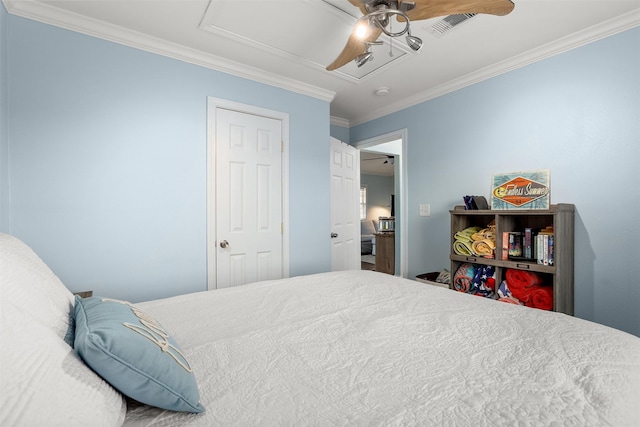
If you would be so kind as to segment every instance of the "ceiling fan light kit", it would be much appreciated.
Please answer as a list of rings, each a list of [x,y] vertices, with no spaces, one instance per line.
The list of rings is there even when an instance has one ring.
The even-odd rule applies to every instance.
[[[409,33],[406,37],[406,41],[408,46],[414,51],[419,51],[423,45],[423,40],[415,36],[413,36]]]
[[[411,34],[410,29],[410,22],[428,19],[440,16],[464,14],[491,14],[499,16],[507,15],[515,8],[512,0],[417,0],[413,1],[391,0],[349,0],[349,2],[360,9],[364,15],[357,22],[343,50],[333,63],[326,67],[329,72],[341,67],[354,60],[358,68],[374,58],[369,47],[383,43],[377,40],[383,33],[391,39],[406,35],[405,40],[410,49],[416,52],[421,49],[423,42],[420,38]],[[404,26],[398,31],[393,31],[392,26],[393,17]]]
[[[370,60],[374,59],[373,58],[373,53],[369,51],[365,51],[365,52],[357,56],[354,60],[357,66],[360,67]]]

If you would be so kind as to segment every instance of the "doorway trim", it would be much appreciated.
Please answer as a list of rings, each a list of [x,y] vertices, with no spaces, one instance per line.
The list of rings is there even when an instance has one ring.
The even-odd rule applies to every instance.
[[[353,145],[359,150],[370,148],[382,144],[397,140],[401,140],[401,147],[400,161],[398,167],[398,177],[399,183],[394,187],[400,190],[399,204],[400,216],[400,220],[395,227],[400,229],[400,242],[399,251],[396,255],[400,258],[400,277],[407,277],[408,273],[408,242],[408,202],[407,179],[407,128],[398,130],[357,142]]]
[[[213,97],[207,97],[207,125],[206,148],[206,239],[207,277],[207,290],[217,289],[216,276],[216,244],[217,240],[216,229],[216,143],[216,109],[222,109],[279,120],[282,124],[282,190],[282,278],[289,277],[290,262],[289,233],[289,114],[256,106]]]

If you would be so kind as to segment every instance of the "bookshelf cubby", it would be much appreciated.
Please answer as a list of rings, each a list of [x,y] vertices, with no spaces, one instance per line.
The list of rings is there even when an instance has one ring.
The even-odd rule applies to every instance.
[[[556,204],[550,206],[548,210],[465,210],[464,206],[457,206],[450,211],[451,221],[450,257],[452,278],[461,264],[468,263],[495,266],[495,276],[497,284],[502,283],[507,269],[515,269],[531,271],[541,274],[547,281],[553,285],[553,293],[554,299],[553,310],[571,315],[574,313],[574,217],[575,207],[571,204]],[[502,257],[502,240],[503,232],[518,232],[527,227],[534,229],[541,229],[551,225],[554,229],[554,261],[553,265],[538,264],[535,260],[515,260]],[[495,220],[496,232],[496,241],[495,258],[487,258],[480,256],[459,255],[454,253],[452,249],[455,238],[455,233],[468,227],[475,226],[484,228]]]

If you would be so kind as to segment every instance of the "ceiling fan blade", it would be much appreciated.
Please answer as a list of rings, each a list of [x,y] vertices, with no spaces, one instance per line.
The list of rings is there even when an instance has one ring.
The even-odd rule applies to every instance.
[[[375,27],[364,40],[359,38],[355,35],[355,29],[351,34],[343,50],[340,54],[331,64],[326,67],[326,70],[332,71],[345,65],[356,58],[359,55],[366,51],[366,46],[365,42],[372,42],[376,41],[383,31]]]
[[[468,14],[472,13],[481,14],[490,14],[500,16],[507,15],[513,10],[515,6],[513,2],[509,0],[413,0],[416,4],[415,8],[407,12],[407,15],[411,21],[423,20],[441,16],[460,14]]]
[[[366,9],[362,0],[349,0],[350,3],[356,7],[358,7],[365,16],[368,13]]]

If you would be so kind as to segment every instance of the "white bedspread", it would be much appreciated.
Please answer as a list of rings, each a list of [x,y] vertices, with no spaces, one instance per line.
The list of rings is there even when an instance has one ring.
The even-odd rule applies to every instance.
[[[372,425],[478,426],[517,425],[585,425],[640,426],[640,337],[565,315],[493,301],[374,272],[354,271],[323,274],[261,283],[137,304],[154,317],[175,337],[189,359],[199,383],[205,413],[198,415],[173,413],[130,402],[125,425],[132,426]]]

